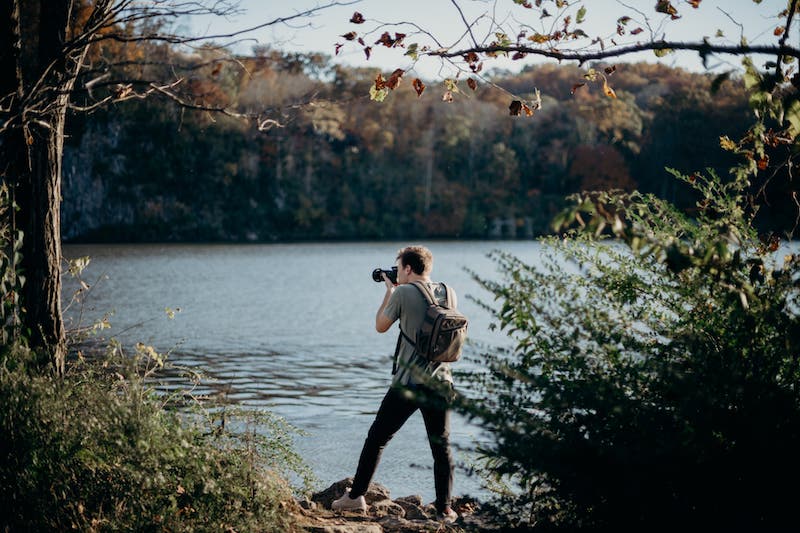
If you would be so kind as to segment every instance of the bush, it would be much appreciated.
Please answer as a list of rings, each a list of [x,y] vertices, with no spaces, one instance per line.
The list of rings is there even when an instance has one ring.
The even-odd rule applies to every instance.
[[[499,325],[515,339],[516,347],[508,353],[487,354],[487,372],[471,379],[483,401],[463,403],[462,410],[478,418],[493,437],[481,450],[492,477],[508,487],[497,502],[511,522],[539,529],[638,529],[690,528],[775,530],[795,521],[796,480],[800,474],[800,318],[798,314],[799,254],[772,258],[780,243],[776,237],[760,238],[754,231],[744,201],[747,182],[741,176],[726,185],[716,175],[681,177],[701,195],[696,219],[687,218],[666,202],[640,194],[605,193],[582,196],[560,222],[579,221],[584,229],[543,243],[541,266],[532,266],[506,254],[493,254],[504,278],[499,282],[481,281],[499,303],[496,315]]]
[[[283,478],[288,468],[302,469],[300,459],[291,451],[288,425],[270,418],[270,427],[232,432],[237,423],[218,424],[206,410],[170,409],[169,397],[157,394],[143,377],[142,369],[150,370],[162,365],[153,351],[141,346],[134,358],[111,358],[98,363],[75,362],[63,379],[26,371],[24,364],[11,365],[7,358],[0,367],[0,495],[5,509],[0,515],[0,529],[12,531],[60,531],[72,529],[94,531],[286,531],[294,528],[283,502],[291,499],[291,489]],[[20,348],[13,354],[15,362],[24,359],[25,353]]]

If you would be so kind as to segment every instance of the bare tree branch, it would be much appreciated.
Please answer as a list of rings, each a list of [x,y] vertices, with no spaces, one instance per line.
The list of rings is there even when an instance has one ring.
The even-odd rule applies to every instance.
[[[560,51],[554,48],[548,49],[534,48],[522,45],[497,46],[497,45],[466,48],[453,51],[449,50],[426,51],[426,55],[447,58],[462,56],[470,52],[486,54],[518,52],[527,55],[535,55],[563,61],[577,61],[581,63],[594,60],[599,60],[622,56],[645,51],[694,51],[699,53],[701,57],[711,54],[722,54],[741,55],[760,54],[788,56],[800,59],[800,48],[784,45],[717,45],[706,42],[657,41],[619,47],[611,49],[595,51]]]

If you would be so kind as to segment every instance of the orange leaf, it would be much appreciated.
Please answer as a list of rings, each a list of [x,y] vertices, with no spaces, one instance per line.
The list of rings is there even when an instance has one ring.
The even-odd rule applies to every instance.
[[[387,86],[386,82],[383,78],[381,73],[378,73],[378,74],[375,80],[375,89],[377,90],[381,90]]]
[[[355,40],[358,34],[354,31],[352,31],[340,36],[349,41]]]
[[[606,96],[613,98],[617,98],[615,91],[609,86],[605,80],[604,81],[603,89]]]
[[[475,91],[477,87],[477,83],[473,78],[469,78],[467,81],[467,86],[468,84],[469,88]]]
[[[412,86],[417,93],[418,97],[422,97],[421,96],[425,89],[425,85],[419,78],[415,78],[412,82]]]
[[[769,157],[765,155],[757,161],[757,166],[759,170],[766,170],[768,166],[769,161]]]
[[[785,32],[785,28],[780,26],[775,28],[774,32],[773,32],[775,36],[780,36]]]

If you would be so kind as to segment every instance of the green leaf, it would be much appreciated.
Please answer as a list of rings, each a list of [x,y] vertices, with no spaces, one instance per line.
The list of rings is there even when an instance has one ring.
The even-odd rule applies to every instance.
[[[418,58],[418,45],[417,43],[413,43],[408,46],[406,53],[404,55],[410,56],[415,62]]]
[[[576,17],[576,23],[582,23],[584,20],[586,14],[586,10],[585,6],[582,6],[578,11]]]
[[[666,48],[664,49],[658,49],[654,50],[654,54],[659,58],[664,57],[673,52],[673,50],[671,49]]]
[[[369,94],[371,100],[378,102],[383,102],[388,94],[389,91],[388,88],[377,89],[373,83],[370,88]]]
[[[796,137],[800,135],[800,100],[794,100],[785,113],[785,118],[789,123],[789,132],[792,137]]]

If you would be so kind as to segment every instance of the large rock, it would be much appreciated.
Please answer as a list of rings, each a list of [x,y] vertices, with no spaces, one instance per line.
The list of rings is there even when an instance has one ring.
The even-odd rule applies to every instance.
[[[405,509],[400,505],[390,500],[389,499],[378,501],[371,505],[369,509],[369,514],[376,517],[391,516],[406,517]]]
[[[311,496],[311,500],[317,503],[326,509],[330,509],[332,502],[345,493],[345,489],[352,486],[353,477],[349,477],[334,483],[325,490],[315,493]],[[364,496],[368,505],[372,505],[376,502],[384,500],[390,500],[390,491],[385,487],[376,483],[370,483],[367,493]]]
[[[399,498],[393,501],[394,503],[400,506],[405,510],[405,519],[416,520],[426,520],[432,517],[428,514],[423,507],[422,498],[416,495]]]

